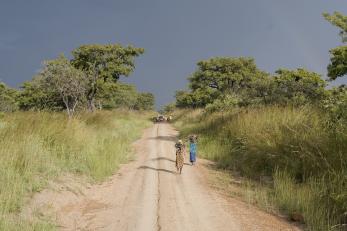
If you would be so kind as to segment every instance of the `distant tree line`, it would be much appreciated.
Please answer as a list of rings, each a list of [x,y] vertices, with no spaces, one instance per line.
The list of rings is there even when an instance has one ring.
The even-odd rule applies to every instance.
[[[329,80],[323,80],[321,75],[307,70],[303,68],[299,68],[295,70],[279,69],[272,75],[261,70],[256,65],[253,58],[239,57],[216,57],[198,62],[196,71],[189,78],[189,83],[188,90],[183,90],[177,91],[175,96],[176,100],[175,106],[179,108],[204,108],[208,111],[219,111],[237,107],[267,105],[286,105],[299,106],[307,104],[314,104],[325,108],[343,117],[343,111],[347,109],[347,88],[343,85],[338,87],[327,89],[328,82],[345,75],[347,72],[347,46],[343,45],[335,48],[330,51],[331,57],[328,67],[328,74]],[[330,22],[341,29],[340,33],[343,43],[347,42],[347,17],[337,12],[333,14],[324,13],[324,17]],[[172,104],[167,107],[172,109]]]
[[[74,114],[76,110],[82,110],[86,109],[92,111],[100,109],[127,108],[137,110],[151,110],[154,106],[154,96],[150,93],[139,93],[133,85],[122,83],[118,81],[121,76],[129,76],[135,68],[134,59],[143,53],[145,49],[131,46],[124,47],[118,44],[111,44],[103,45],[93,44],[80,46],[72,51],[73,58],[70,60],[63,55],[53,60],[44,61],[43,67],[39,73],[30,81],[23,83],[20,90],[10,88],[3,83],[0,83],[0,111],[31,110],[43,110],[60,111],[65,110],[70,117]]]

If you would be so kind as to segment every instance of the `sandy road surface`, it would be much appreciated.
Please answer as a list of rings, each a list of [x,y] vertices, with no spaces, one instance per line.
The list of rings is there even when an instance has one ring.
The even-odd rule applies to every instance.
[[[142,138],[135,144],[137,152],[136,160],[123,166],[118,173],[105,183],[88,187],[81,193],[65,193],[53,194],[51,205],[55,210],[55,216],[61,230],[110,230],[169,231],[177,230],[182,231],[201,230],[215,231],[230,230],[248,230],[252,231],[275,230],[298,230],[285,222],[275,217],[262,212],[242,202],[235,200],[225,199],[207,186],[205,177],[206,171],[203,166],[199,165],[193,167],[187,164],[183,168],[182,175],[177,174],[174,165],[175,155],[174,144],[177,133],[169,124],[157,124],[146,130]]]

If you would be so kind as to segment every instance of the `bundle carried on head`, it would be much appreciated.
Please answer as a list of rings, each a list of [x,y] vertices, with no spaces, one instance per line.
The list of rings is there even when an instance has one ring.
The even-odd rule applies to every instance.
[[[184,145],[182,140],[178,140],[178,141],[175,145],[176,148],[181,149],[183,146]]]
[[[194,134],[193,134],[189,136],[189,141],[192,143],[196,143],[197,141],[198,136]]]

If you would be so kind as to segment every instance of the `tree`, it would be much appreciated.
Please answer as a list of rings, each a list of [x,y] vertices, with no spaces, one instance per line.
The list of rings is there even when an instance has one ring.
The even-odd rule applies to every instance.
[[[339,46],[329,51],[331,55],[331,62],[328,66],[328,75],[330,79],[331,80],[335,80],[336,78],[344,76],[347,72],[347,46]],[[332,24],[340,28],[340,33],[339,33],[342,38],[342,42],[345,43],[347,42],[347,16],[344,15],[338,12],[334,12],[333,14],[324,13],[323,15],[325,18],[327,20]]]
[[[257,71],[253,76],[246,86],[241,89],[238,94],[239,104],[239,106],[256,105],[268,104],[272,104],[274,99],[273,98],[274,86],[275,88],[274,82],[274,78],[267,73],[261,71]]]
[[[17,94],[18,96],[18,91],[14,89],[10,88],[5,84],[1,82],[0,83],[0,111],[5,112],[11,112],[17,110],[18,106],[16,100]]]
[[[212,103],[215,98],[212,93],[217,92],[213,89],[201,89],[199,88],[195,90],[190,92],[181,90],[177,91],[176,91],[175,95],[176,101],[176,106],[179,108],[196,108],[203,107],[210,103]]]
[[[170,103],[164,106],[163,109],[164,113],[162,114],[172,113],[176,108],[176,104],[177,103],[174,102]]]
[[[135,105],[135,109],[140,110],[153,110],[154,106],[154,103],[155,99],[153,94],[151,93],[145,92],[143,93],[139,93],[137,97],[137,101]]]
[[[139,110],[152,110],[154,107],[154,95],[151,93],[139,93],[136,88],[136,87],[132,85],[119,82],[105,81],[99,88],[96,97],[96,101],[100,103],[101,107],[108,109],[119,108],[123,108]]]
[[[280,69],[276,71],[276,74],[274,78],[275,84],[275,88],[273,94],[273,98],[276,103],[283,104],[289,104],[287,103],[296,104],[301,104],[318,101],[322,99],[324,95],[325,91],[326,83],[319,74],[302,69],[299,69],[294,70]]]
[[[99,101],[102,106],[103,107],[107,109],[118,108],[123,108],[134,109],[135,105],[136,105],[138,93],[135,87],[135,86],[128,84],[117,82],[110,81],[106,81],[102,84],[100,84],[96,97],[97,101]]]
[[[347,16],[344,15],[338,12],[334,12],[334,13],[330,15],[329,13],[323,13],[323,15],[327,21],[328,21],[335,26],[339,27],[340,28],[340,32],[339,33],[341,37],[343,42],[347,42]]]
[[[221,110],[226,110],[231,107],[240,106],[271,104],[280,104],[284,105],[288,104],[299,105],[320,100],[324,96],[326,83],[319,74],[302,69],[293,70],[279,69],[274,77],[258,68],[252,58],[218,57],[198,62],[198,68],[189,78],[189,91],[176,91],[176,107],[208,107],[208,111]]]
[[[238,106],[240,102],[240,100],[237,95],[233,94],[228,94],[213,101],[213,103],[209,104],[206,105],[205,109],[207,112],[226,111],[227,111]]]
[[[347,74],[347,46],[340,46],[330,50],[331,57],[330,59],[331,63],[328,66],[328,75],[330,79],[330,80],[334,80],[338,77],[341,77]]]
[[[87,83],[84,73],[71,65],[69,60],[68,60],[62,55],[56,59],[47,61],[44,62],[44,67],[40,74],[46,89],[50,89],[51,88],[53,92],[56,91],[59,95],[65,106],[67,113],[70,118],[73,116],[76,107],[78,103],[82,100],[85,95]]]
[[[347,120],[347,112],[346,114],[347,108],[347,90],[346,86],[342,85],[341,86],[332,88],[332,89],[327,90],[327,94],[321,106],[323,106],[323,109],[329,113],[331,120],[335,122],[338,121],[346,122]]]
[[[19,92],[18,101],[19,108],[22,110],[45,110],[60,111],[64,109],[64,104],[61,99],[58,93],[50,88],[47,88],[44,83],[42,75],[37,75],[30,81],[24,82],[20,89],[23,89]]]
[[[253,89],[253,93],[263,98],[268,93],[259,88],[254,88],[257,82],[262,81],[268,78],[268,74],[258,69],[252,58],[247,58],[241,57],[237,58],[231,57],[216,57],[207,60],[199,61],[197,64],[198,68],[189,78],[190,83],[189,85],[190,91],[188,92],[180,91],[176,92],[176,97],[177,107],[204,107],[208,104],[211,104],[214,100],[219,99],[224,102],[223,98],[227,95],[242,95],[249,97],[244,93]]]
[[[114,44],[100,45],[94,44],[92,45],[84,45],[72,51],[73,58],[72,63],[75,67],[85,72],[88,80],[88,87],[86,95],[89,110],[93,111],[95,107],[94,103],[97,92],[101,85],[107,80],[116,82],[121,76],[129,76],[133,71],[135,67],[134,62],[134,58],[145,52],[143,48],[136,48],[132,46],[124,47],[118,44]]]
[[[183,90],[179,90],[175,92],[176,104],[175,106],[179,108],[192,107],[193,101],[192,103],[191,94],[188,92]]]
[[[101,85],[100,85],[97,93],[96,94],[96,100],[99,108],[110,109],[116,108],[117,106],[115,101],[116,93],[120,92],[119,91],[119,83],[115,83],[111,81],[106,81]]]
[[[193,90],[199,89],[213,88],[217,89],[220,93],[232,92],[236,92],[240,89],[247,86],[256,73],[260,72],[257,68],[254,62],[254,59],[241,57],[240,58],[228,57],[217,57],[206,60],[198,62],[198,70],[189,78],[190,82],[190,88]]]

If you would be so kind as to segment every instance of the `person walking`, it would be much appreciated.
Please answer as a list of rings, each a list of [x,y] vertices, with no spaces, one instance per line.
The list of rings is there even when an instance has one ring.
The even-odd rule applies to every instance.
[[[183,140],[179,140],[175,145],[176,149],[176,165],[177,171],[181,174],[183,168],[184,162],[185,151],[185,147],[182,141]]]
[[[190,155],[190,161],[191,165],[194,165],[196,162],[197,144],[197,136],[195,135],[190,135],[189,138]]]

